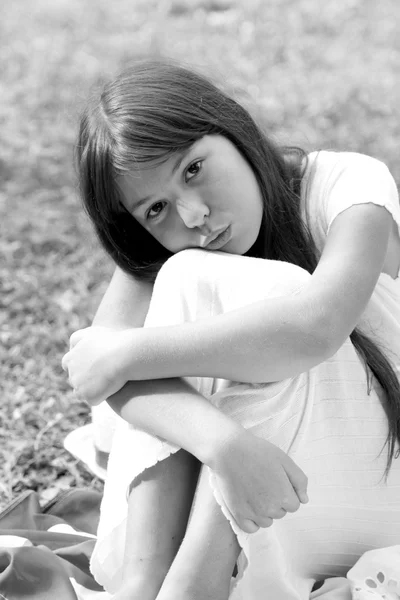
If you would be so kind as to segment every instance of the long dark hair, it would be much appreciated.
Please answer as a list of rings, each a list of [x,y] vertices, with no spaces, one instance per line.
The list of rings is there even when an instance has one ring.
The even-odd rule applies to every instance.
[[[143,167],[166,160],[174,153],[183,151],[204,135],[221,134],[232,142],[251,166],[259,184],[264,204],[263,222],[258,239],[246,255],[285,261],[295,264],[312,273],[318,262],[315,244],[309,231],[300,214],[300,190],[307,154],[299,148],[280,148],[269,139],[244,108],[205,77],[171,61],[160,60],[154,61],[144,60],[134,64],[113,81],[105,85],[101,94],[92,98],[81,118],[76,154],[82,199],[102,245],[118,266],[137,278],[153,281],[162,265],[172,254],[155,240],[123,207],[116,178],[139,165]],[[389,430],[387,441],[388,456],[386,476],[395,455],[396,440],[400,442],[400,383],[391,365],[377,345],[356,329],[350,335],[353,344],[384,392],[383,405],[388,418]]]

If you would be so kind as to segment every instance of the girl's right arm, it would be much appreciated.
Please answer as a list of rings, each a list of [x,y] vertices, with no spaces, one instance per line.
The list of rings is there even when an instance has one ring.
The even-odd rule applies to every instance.
[[[117,266],[110,283],[102,299],[95,316],[92,325],[99,326],[109,327],[113,329],[126,329],[134,327],[143,327],[149,307],[153,288],[153,284],[147,282],[136,280],[126,274]]]

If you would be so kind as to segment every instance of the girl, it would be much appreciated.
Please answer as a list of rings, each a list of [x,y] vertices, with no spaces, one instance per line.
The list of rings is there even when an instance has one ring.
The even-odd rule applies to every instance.
[[[366,549],[391,545],[400,537],[400,510],[397,505],[400,470],[393,458],[397,455],[400,388],[398,378],[400,358],[399,325],[400,211],[396,187],[384,164],[359,154],[324,152],[307,155],[299,149],[277,149],[240,105],[198,74],[168,62],[140,62],[106,86],[100,97],[91,103],[82,118],[77,149],[83,200],[102,243],[118,266],[91,328],[74,333],[63,364],[78,395],[93,404],[106,399],[122,418],[110,458],[96,548],[91,567],[98,580],[118,598],[260,600],[269,592],[274,599],[307,598],[316,579],[344,574]],[[291,458],[308,473],[311,502],[268,529],[268,525],[307,502],[305,477]],[[241,549],[237,578],[231,585],[231,576]],[[382,450],[386,440],[388,453],[386,465]]]

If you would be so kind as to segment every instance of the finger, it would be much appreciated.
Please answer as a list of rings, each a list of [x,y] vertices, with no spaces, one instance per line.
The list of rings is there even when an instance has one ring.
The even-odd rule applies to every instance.
[[[73,388],[73,391],[75,398],[81,402],[84,402],[90,406],[96,406],[103,402],[106,398],[102,397],[96,397],[88,396],[84,395],[80,389],[75,387],[71,384]]]
[[[273,523],[273,518],[269,517],[262,517],[256,519],[256,524],[261,528],[266,528],[270,527]],[[276,518],[280,518],[282,517],[278,517]]]
[[[290,491],[282,501],[281,506],[277,511],[284,510],[287,512],[295,513],[299,509],[300,505],[299,497],[294,489],[292,488]]]
[[[70,350],[72,350],[77,343],[85,336],[87,331],[90,328],[86,328],[75,331],[70,337]]]
[[[95,398],[91,398],[86,400],[87,403],[91,406],[97,406],[106,400],[108,398],[96,397]]]
[[[300,502],[304,504],[308,502],[309,500],[307,493],[308,479],[302,470],[291,460],[285,467],[286,472],[290,482],[292,486],[295,491]],[[284,508],[288,509],[286,506]]]
[[[238,524],[239,526],[244,532],[249,533],[254,533],[260,529],[260,527],[253,521],[248,519],[244,519],[239,523]]]
[[[257,519],[257,523],[262,527],[268,527],[272,524],[272,520],[275,519],[280,519],[284,517],[287,513],[288,511],[284,509],[286,508],[278,507],[280,508],[275,508],[268,510],[268,516],[267,518]],[[263,525],[260,520],[270,521],[267,525]]]
[[[76,399],[81,402],[84,402],[85,400],[80,393],[78,389],[74,388],[73,389],[73,393]]]
[[[70,357],[69,354],[71,353],[67,352],[63,357],[61,363],[62,369],[67,372],[68,372],[68,362]]]

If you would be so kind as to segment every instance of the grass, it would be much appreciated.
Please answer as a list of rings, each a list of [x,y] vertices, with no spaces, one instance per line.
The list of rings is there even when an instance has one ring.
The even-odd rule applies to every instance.
[[[398,157],[400,89],[396,82],[400,71],[400,39],[395,28],[400,16],[399,0],[326,0],[321,6],[314,0],[154,0],[14,0],[0,5],[0,120],[2,132],[0,150],[0,370],[1,394],[0,423],[0,508],[24,489],[36,489],[44,500],[70,486],[88,486],[101,490],[103,485],[63,450],[62,442],[67,432],[90,420],[89,408],[74,398],[60,365],[71,332],[89,324],[114,268],[99,247],[79,202],[72,159],[77,117],[91,86],[116,73],[135,56],[165,54],[194,64],[226,85],[241,100],[264,117],[272,135],[285,143],[296,143],[308,149],[329,148],[352,150],[374,155],[386,162],[399,182],[400,164]]]

